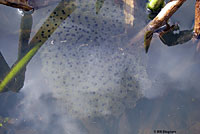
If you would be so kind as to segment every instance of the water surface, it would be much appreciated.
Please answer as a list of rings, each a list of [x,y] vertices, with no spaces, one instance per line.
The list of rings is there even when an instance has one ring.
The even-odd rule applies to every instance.
[[[31,134],[34,133],[47,134],[94,134],[154,134],[156,130],[176,131],[177,134],[196,134],[200,131],[199,100],[199,72],[198,68],[200,64],[198,60],[199,55],[196,51],[196,46],[198,41],[190,41],[185,44],[169,47],[163,44],[155,34],[148,54],[146,54],[142,48],[142,39],[131,46],[127,45],[129,40],[137,34],[148,22],[145,6],[145,1],[135,0],[135,8],[130,13],[134,15],[133,26],[125,21],[126,16],[124,12],[125,7],[122,2],[118,2],[110,0],[105,1],[102,8],[96,15],[95,0],[76,0],[77,8],[55,31],[29,63],[26,70],[24,85],[18,93],[10,92],[1,93],[0,116],[12,118],[11,122],[0,128],[1,133]],[[17,59],[21,14],[15,9],[3,6],[0,6],[2,19],[0,23],[1,39],[0,51],[10,67]],[[181,30],[190,29],[193,25],[194,7],[194,3],[187,1],[183,7],[172,17],[171,22],[179,22]],[[48,16],[54,9],[59,1],[37,10],[32,14],[33,18],[33,23],[31,37],[32,38]],[[182,14],[187,11],[191,18],[185,18]]]

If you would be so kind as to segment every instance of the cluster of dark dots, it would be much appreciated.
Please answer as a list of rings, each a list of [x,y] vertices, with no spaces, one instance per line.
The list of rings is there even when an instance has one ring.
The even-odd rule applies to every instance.
[[[57,97],[57,99],[64,100],[64,105],[66,106],[67,112],[79,116],[94,117],[92,116],[108,115],[113,113],[117,115],[123,111],[127,99],[137,100],[140,86],[134,76],[138,71],[134,69],[137,68],[137,61],[134,55],[123,54],[119,51],[117,46],[121,39],[113,38],[115,39],[110,39],[113,35],[121,33],[123,30],[123,26],[119,18],[115,18],[115,15],[111,15],[109,19],[105,16],[111,11],[117,12],[115,8],[113,9],[107,8],[108,13],[107,13],[102,10],[98,16],[91,16],[89,13],[87,14],[76,12],[71,14],[61,25],[56,34],[51,39],[54,40],[54,45],[49,45],[45,48],[42,60],[44,63],[44,71],[49,79],[53,79],[50,84],[54,84],[57,89],[54,90]],[[56,27],[56,20],[52,20],[54,16],[58,17],[62,20],[67,13],[67,10],[61,10],[61,11],[53,13],[52,17],[46,25],[47,30],[42,33],[44,37],[46,33],[51,33],[53,29],[52,27]],[[76,10],[85,11],[84,7],[80,7]],[[106,1],[110,5],[110,1]],[[134,96],[136,98],[130,98]]]

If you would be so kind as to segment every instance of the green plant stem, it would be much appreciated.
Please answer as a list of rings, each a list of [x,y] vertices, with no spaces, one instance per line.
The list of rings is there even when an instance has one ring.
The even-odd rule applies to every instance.
[[[6,86],[13,78],[14,77],[15,77],[20,70],[26,66],[31,59],[36,53],[42,45],[43,44],[36,44],[38,45],[34,45],[36,46],[34,47],[20,60],[19,61],[16,65],[13,66],[13,67],[3,80],[0,84],[0,92],[4,91],[3,90]]]
[[[29,45],[30,49],[11,69],[10,71],[5,77],[0,84],[0,92],[3,92],[5,87],[6,87],[11,80],[27,65],[32,58],[37,52],[40,48],[59,26],[76,8],[74,0],[68,1],[62,0],[50,15],[43,24],[38,31],[31,41]],[[41,36],[41,33],[42,35],[45,29],[47,32],[46,26],[48,23],[49,27],[52,26],[51,32],[48,35],[48,37],[44,36],[46,37]],[[58,15],[62,15],[63,18],[59,18],[61,17]],[[56,15],[55,14],[55,13],[60,13]],[[55,20],[56,21],[51,21],[51,20]],[[64,11],[64,15],[63,13]],[[56,23],[56,27],[55,25]],[[38,38],[40,39],[37,39]]]

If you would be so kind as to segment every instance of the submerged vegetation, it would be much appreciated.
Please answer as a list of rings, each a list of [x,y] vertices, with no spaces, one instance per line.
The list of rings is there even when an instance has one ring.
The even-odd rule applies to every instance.
[[[153,36],[153,34],[157,29],[166,24],[166,26],[159,34],[159,36],[162,42],[167,45],[170,46],[181,44],[182,44],[192,39],[193,37],[198,38],[200,33],[199,30],[200,23],[199,25],[200,20],[199,8],[200,4],[198,0],[196,0],[195,11],[195,24],[193,29],[191,30],[180,31],[178,34],[175,34],[176,31],[179,31],[179,26],[174,25],[170,26],[168,23],[168,21],[173,14],[179,9],[186,0],[172,0],[164,6],[164,0],[150,0],[148,4],[147,3],[147,7],[150,11],[149,19],[154,19],[147,25],[146,30],[146,32],[144,38],[144,46],[147,53]]]
[[[180,30],[178,25],[174,25],[170,26],[167,22],[170,16],[182,5],[184,1],[178,1],[174,2],[174,6],[170,7],[174,9],[170,11],[170,9],[162,12],[164,13],[159,13],[164,6],[165,5],[164,0],[150,0],[148,4],[147,3],[147,7],[150,11],[150,19],[155,19],[151,22],[150,22],[148,26],[146,27],[147,31],[145,34],[144,41],[144,45],[147,53],[154,32],[161,26],[165,24],[166,21],[166,26],[163,31],[159,32],[159,36],[162,42],[167,45],[169,46],[181,44],[186,42],[193,38],[193,30],[190,30],[180,31],[179,34],[174,34],[174,31]],[[20,61],[19,58],[17,64],[14,65],[11,70],[6,77],[2,80],[1,79],[0,88],[0,92],[2,92],[8,83],[16,76],[18,72],[23,69],[30,60],[35,54],[38,50],[45,42],[61,23],[68,16],[72,13],[74,9],[73,9],[75,5],[72,4],[72,9],[68,10],[66,6],[67,11],[63,11],[64,7],[57,6],[59,7],[55,9],[55,10],[50,16],[41,28],[37,33],[30,43],[28,47],[26,47],[26,50],[30,50],[30,52],[27,51],[27,53]],[[96,7],[96,14],[98,14],[102,7],[104,3],[104,0],[97,0],[95,5]],[[198,11],[196,11],[195,24],[194,31],[194,35],[198,36],[198,24]],[[32,9],[27,9],[28,7],[27,2],[25,1],[17,1],[15,5],[20,5],[15,7],[21,8],[20,4],[24,2],[25,2],[24,5],[27,5],[27,8],[24,8],[24,10],[31,10]],[[55,27],[51,28],[50,29],[52,30],[46,30],[49,29],[47,26],[51,26],[55,25]],[[198,1],[196,4],[196,10],[198,10]],[[167,15],[167,18],[164,17],[167,13],[171,14],[171,15]],[[10,4],[4,3],[3,4],[10,6]],[[59,19],[54,15],[56,15],[61,18],[59,18]],[[58,16],[57,12],[61,12]],[[21,36],[23,40],[24,39],[22,34]],[[160,20],[156,20],[158,19],[160,15]],[[31,27],[29,27],[29,32],[31,29]],[[167,7],[169,5],[166,5],[166,9]],[[49,22],[53,24],[48,24]],[[70,6],[69,4],[69,8],[71,8]],[[158,17],[156,16],[158,13]],[[30,24],[29,21],[28,24]],[[174,1],[169,1],[172,2]],[[28,43],[27,41],[26,44]]]
[[[168,118],[167,112],[163,114],[167,117],[162,117],[161,112],[165,112],[166,108],[164,105],[168,103],[169,96],[157,99],[153,106],[149,108],[153,116],[149,116],[147,109],[135,106],[137,103],[143,104],[145,100],[140,101],[145,91],[151,88],[152,85],[156,84],[154,80],[148,78],[145,61],[141,55],[142,52],[138,44],[133,45],[135,51],[128,53],[130,46],[126,44],[132,42],[126,30],[133,28],[135,1],[131,1],[124,0],[122,5],[117,4],[116,0],[85,0],[85,3],[81,0],[61,0],[53,11],[49,10],[45,13],[50,14],[30,41],[31,28],[32,30],[32,12],[24,12],[21,21],[18,58],[15,64],[10,68],[6,62],[2,54],[0,52],[0,92],[14,91],[18,93],[23,86],[25,78],[26,67],[34,55],[40,50],[40,56],[43,68],[42,72],[48,81],[48,86],[51,88],[53,96],[58,102],[63,111],[73,117],[80,120],[87,129],[88,133],[93,133],[93,127],[104,133],[119,133],[119,124],[125,122],[130,133],[133,131],[140,134],[151,133],[153,128],[164,126],[166,122],[170,124],[169,128],[176,129],[177,122],[172,125]],[[167,23],[170,17],[183,4],[184,0],[171,0],[174,4],[172,10],[163,11],[169,4],[165,5],[164,0],[149,0],[147,7],[153,15],[149,15],[149,19],[154,19],[146,26],[145,30],[140,30],[144,36],[145,51],[147,52],[154,33],[159,33],[159,37],[164,44],[171,46],[184,43],[192,39],[193,35],[199,36],[198,26],[199,18],[195,20],[195,30],[188,30],[180,31],[178,35],[173,32],[178,31],[180,26],[175,24],[171,26]],[[131,122],[127,113],[133,113],[140,110],[138,117],[140,126]],[[12,119],[5,117],[0,118],[0,128],[6,128],[6,124],[12,123]],[[179,96],[172,93],[169,95],[175,102],[177,107],[183,103],[175,101],[180,96],[186,96],[185,94]],[[176,116],[175,118],[182,121],[183,115],[178,115],[179,111],[167,106]],[[167,119],[165,123],[159,125],[158,120],[152,121],[159,118]],[[101,120],[101,123],[91,124],[95,119]],[[198,126],[200,124],[196,123],[194,124],[189,124],[190,128]],[[189,96],[187,101],[183,102],[188,104],[192,100]],[[133,130],[131,123],[136,126],[138,131]],[[142,113],[147,119],[147,123],[143,123],[144,119]],[[23,9],[24,6],[14,6]],[[194,108],[194,104],[190,107]],[[200,6],[196,5],[197,9]]]
[[[30,32],[29,32],[27,37],[27,33],[23,34],[23,31],[32,31],[31,30],[32,25],[29,26],[28,29],[23,29],[24,25],[31,24],[32,17],[29,13],[28,16],[26,12],[23,17],[27,19],[22,20],[22,31],[21,38],[25,40],[21,40],[22,43],[20,44],[22,49],[26,46],[25,50],[22,51],[22,53],[27,53],[25,54],[20,54],[20,57],[17,62],[11,69],[4,79],[1,81],[0,86],[0,92],[3,92],[4,89],[9,82],[23,69],[24,69],[33,56],[34,56],[39,49],[44,43],[51,35],[57,28],[62,22],[64,20],[72,13],[75,8],[73,1],[67,2],[62,1],[55,9],[47,20],[33,38],[29,45],[28,43],[30,35]],[[51,30],[52,31],[48,31],[45,27],[52,27]],[[59,16],[60,18],[57,17],[57,14],[61,14]],[[26,40],[27,42],[23,41]],[[45,33],[45,37],[44,35]]]

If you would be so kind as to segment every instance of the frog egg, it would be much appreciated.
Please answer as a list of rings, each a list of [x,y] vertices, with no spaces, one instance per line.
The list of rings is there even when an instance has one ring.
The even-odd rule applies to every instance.
[[[78,118],[110,116],[118,116],[124,112],[125,108],[130,107],[134,107],[136,102],[141,96],[141,90],[140,92],[141,85],[140,80],[146,80],[147,75],[138,55],[137,51],[132,55],[122,51],[123,47],[126,42],[126,39],[117,37],[114,35],[121,34],[125,27],[123,22],[124,20],[123,10],[114,4],[113,1],[107,0],[106,1],[98,15],[96,15],[95,6],[95,0],[85,0],[85,2],[77,0],[77,9],[64,22],[49,39],[42,48],[40,52],[40,55],[43,67],[42,71],[52,91],[53,96],[57,99],[58,105],[64,113],[66,113]]]

